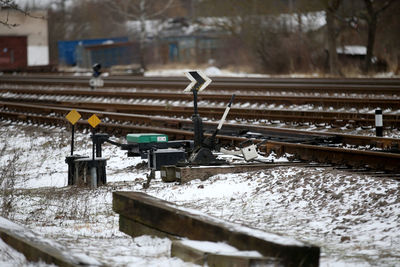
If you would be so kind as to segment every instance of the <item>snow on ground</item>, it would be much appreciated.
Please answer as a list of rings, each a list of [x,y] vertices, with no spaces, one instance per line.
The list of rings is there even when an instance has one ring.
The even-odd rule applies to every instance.
[[[0,178],[2,190],[7,183],[13,190],[0,193],[0,209],[3,216],[38,233],[42,237],[54,240],[74,253],[84,253],[111,266],[191,266],[179,259],[170,257],[170,240],[143,236],[133,239],[118,230],[118,215],[113,212],[111,206],[113,190],[141,191],[177,204],[183,208],[189,208],[230,222],[289,237],[322,247],[320,266],[394,266],[400,263],[400,186],[398,181],[377,178],[325,168],[284,167],[241,174],[230,174],[216,175],[205,181],[195,180],[187,184],[163,183],[158,179],[152,181],[149,188],[144,190],[142,185],[146,180],[147,169],[143,167],[142,160],[137,158],[127,158],[124,152],[111,145],[104,145],[103,155],[109,159],[107,163],[108,184],[93,190],[83,188],[67,187],[67,166],[64,159],[70,152],[70,130],[50,127],[40,130],[38,126],[1,121],[0,135],[2,139],[0,145]],[[0,264],[28,266],[22,257],[0,241]],[[90,133],[76,133],[76,154],[91,155]]]
[[[220,76],[227,77],[270,77],[270,75],[262,74],[251,74],[244,72],[236,71],[222,70],[214,66],[209,66],[209,67],[198,69],[197,67],[196,70],[200,70],[204,72],[207,76],[214,77]],[[194,69],[185,68],[183,69],[157,69],[146,71],[143,75],[147,77],[156,76],[175,76],[179,77],[180,76],[184,77],[185,73],[186,72],[191,71]]]
[[[221,69],[211,64],[205,67],[187,68],[157,68],[151,69],[145,72],[144,76],[148,77],[155,76],[178,76],[184,77],[184,73],[188,71],[196,70],[200,70],[204,72],[207,76],[214,77],[267,77],[298,78],[324,78],[324,76],[318,73],[296,73],[281,75],[274,75],[255,73],[251,73],[244,71],[237,70]],[[400,76],[392,72],[388,72],[384,73],[378,73],[373,76],[379,78],[395,78]],[[357,78],[369,77],[371,76],[356,75]],[[349,76],[350,79],[353,76]]]

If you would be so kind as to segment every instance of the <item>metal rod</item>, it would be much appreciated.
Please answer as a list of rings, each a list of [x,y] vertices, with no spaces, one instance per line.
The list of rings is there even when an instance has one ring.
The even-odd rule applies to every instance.
[[[231,108],[231,106],[235,97],[235,94],[233,94],[229,103],[226,108],[224,113],[221,119],[217,128],[218,132],[222,127],[222,126],[225,122],[227,116]]]
[[[197,90],[193,89],[194,103],[194,115],[198,115],[198,111],[197,100]]]
[[[73,124],[72,127],[72,131],[71,146],[71,156],[73,155],[74,149],[74,136],[75,128]]]
[[[95,128],[93,128],[92,131],[93,146],[92,147],[92,158],[94,162],[95,159]]]

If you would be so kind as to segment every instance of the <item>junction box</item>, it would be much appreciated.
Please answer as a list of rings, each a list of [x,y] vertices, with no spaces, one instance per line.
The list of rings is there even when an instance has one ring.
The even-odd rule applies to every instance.
[[[73,184],[80,186],[87,186],[92,188],[96,188],[100,185],[106,185],[106,158],[95,158],[94,160],[91,158],[82,158],[75,160],[75,172]],[[93,175],[97,176],[95,180],[93,179]],[[95,173],[92,173],[93,169],[95,169]]]
[[[154,151],[149,152],[148,165],[150,169],[161,170],[161,166],[172,165],[176,165],[179,161],[184,162],[186,158],[185,152],[181,150],[177,149],[158,149]]]
[[[65,161],[68,165],[68,185],[88,186],[92,187],[96,187],[100,185],[105,185],[107,181],[106,180],[106,158],[98,158],[92,159],[87,156],[73,155],[71,156],[67,156]],[[94,167],[96,170],[96,181],[93,181],[92,177],[93,173],[90,171]]]

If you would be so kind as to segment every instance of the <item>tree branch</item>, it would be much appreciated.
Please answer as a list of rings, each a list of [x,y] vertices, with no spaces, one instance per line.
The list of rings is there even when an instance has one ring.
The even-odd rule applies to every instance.
[[[5,10],[7,10],[7,16],[5,20],[0,19],[0,25],[3,25],[10,28],[15,27],[20,25],[18,24],[9,22],[9,11],[12,10],[19,12],[26,16],[39,19],[44,19],[44,17],[34,16],[31,14],[26,10],[20,8],[18,4],[16,4],[14,0],[0,0],[0,11]]]

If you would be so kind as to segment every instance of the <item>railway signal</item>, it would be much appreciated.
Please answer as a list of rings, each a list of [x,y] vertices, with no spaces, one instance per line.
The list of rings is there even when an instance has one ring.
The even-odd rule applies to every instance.
[[[71,149],[71,156],[73,155],[74,147],[74,134],[75,130],[74,126],[76,123],[81,117],[80,113],[73,109],[66,115],[66,119],[72,124],[72,132]]]
[[[102,121],[94,114],[87,120],[89,124],[93,129],[92,132],[93,147],[92,152],[92,159],[88,156],[73,155],[73,141],[72,139],[71,152],[71,156],[67,156],[65,161],[68,165],[68,185],[90,185],[90,188],[96,188],[100,184],[106,184],[106,159],[102,158],[101,153],[101,143],[98,141],[104,138],[104,134],[95,135],[95,129]],[[66,117],[68,121],[70,121],[73,126],[81,117],[81,116],[76,110],[72,110]],[[95,156],[96,147],[99,153]],[[96,146],[97,143],[98,149]]]
[[[101,120],[94,114],[88,119],[88,123],[92,126],[93,130],[92,129],[93,139],[93,144],[92,155],[92,159],[95,160],[95,142],[94,138],[95,134],[95,129],[97,125],[101,123]]]
[[[101,123],[101,120],[94,114],[88,119],[88,123],[94,128],[92,129],[96,128],[97,125]]]
[[[78,155],[74,155],[74,141],[75,125],[79,120],[81,118],[81,114],[74,109],[73,109],[66,115],[66,119],[72,124],[72,128],[71,147],[71,155],[66,157],[65,161],[68,165],[68,185],[73,185],[74,181],[75,173],[75,160],[79,159],[84,157]]]
[[[97,63],[92,66],[93,71],[92,78],[89,80],[89,84],[92,89],[94,89],[97,87],[102,87],[104,86],[104,82],[102,78],[101,80],[100,74],[101,76],[101,64]]]
[[[189,164],[202,165],[220,165],[226,163],[225,161],[217,159],[212,153],[212,151],[215,147],[215,141],[216,135],[221,128],[230,109],[232,103],[235,96],[233,95],[223,116],[216,130],[213,135],[209,138],[205,139],[203,132],[202,119],[199,115],[198,110],[197,96],[198,92],[202,91],[213,81],[200,71],[189,71],[184,74],[191,80],[191,83],[185,88],[184,92],[188,92],[192,91],[193,93],[194,115],[193,113],[192,118],[194,129],[194,148],[190,155],[188,159]]]
[[[194,114],[192,115],[192,119],[194,127],[194,147],[200,147],[203,141],[203,133],[202,120],[198,113],[197,100],[197,93],[203,90],[210,84],[212,80],[208,78],[205,74],[200,71],[190,71],[184,73],[191,82],[184,90],[184,92],[188,92],[193,91]]]
[[[185,72],[185,74],[190,81],[191,79],[191,83],[185,88],[184,92],[197,91],[199,92],[205,89],[212,81],[211,79],[206,76],[203,72],[199,71],[188,71],[190,72]]]
[[[96,140],[95,139],[95,129],[97,126],[97,125],[101,123],[101,120],[94,114],[88,119],[88,123],[92,126],[92,139],[93,143],[92,148],[92,163],[90,167],[91,178],[90,185],[90,186],[92,189],[97,187],[97,169],[99,168],[98,164],[95,159]]]
[[[104,86],[104,82],[101,78],[97,77],[98,78],[92,78],[89,80],[89,84],[92,89],[95,89],[97,87],[102,87]]]

